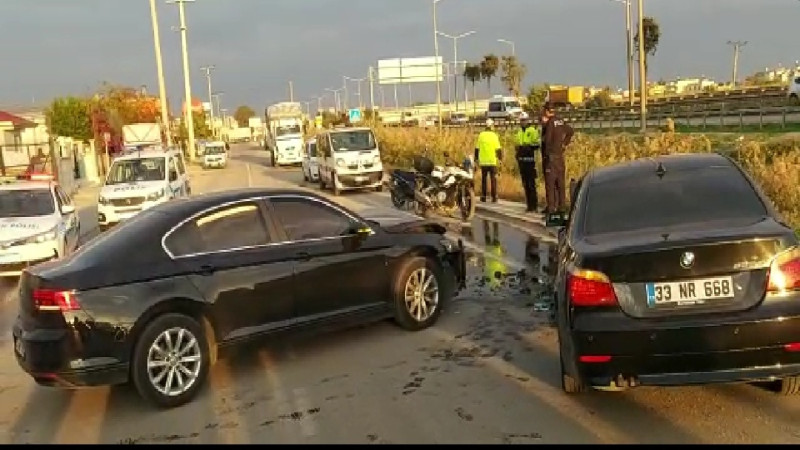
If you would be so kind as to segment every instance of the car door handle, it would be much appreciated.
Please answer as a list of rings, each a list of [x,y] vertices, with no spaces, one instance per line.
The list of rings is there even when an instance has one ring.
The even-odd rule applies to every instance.
[[[311,259],[311,254],[307,252],[298,252],[295,256],[296,258],[300,260],[307,261]]]
[[[216,266],[205,264],[207,265],[201,265],[199,271],[200,274],[206,276],[212,275],[216,270]]]

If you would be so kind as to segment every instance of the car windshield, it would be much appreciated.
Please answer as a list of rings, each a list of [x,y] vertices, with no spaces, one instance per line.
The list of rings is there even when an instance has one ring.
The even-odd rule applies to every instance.
[[[278,127],[276,131],[276,135],[279,137],[286,135],[296,134],[300,134],[301,132],[301,127],[298,125],[295,125],[291,126],[286,126]]]
[[[166,176],[165,165],[166,158],[162,157],[147,158],[126,160],[118,160],[113,163],[108,177],[106,181],[106,185],[152,181],[159,181],[164,180]]]
[[[517,109],[522,107],[518,101],[508,101],[510,102],[506,102],[506,108],[509,109]]]
[[[337,152],[346,151],[372,150],[377,148],[375,138],[371,130],[356,130],[354,131],[348,131],[331,133],[331,140],[333,149]]]
[[[49,189],[32,189],[18,190],[14,190],[0,191],[0,217],[6,218],[11,217],[31,217],[49,215],[55,213],[55,204],[54,199]]]
[[[225,148],[222,146],[207,146],[205,149],[205,154],[212,155],[225,153]]]
[[[666,174],[662,179],[656,176],[620,181],[601,182],[590,185],[587,192],[584,231],[586,235],[631,231],[638,229],[663,228],[680,224],[690,224],[718,220],[741,219],[761,219],[768,214],[765,206],[754,189],[736,168],[728,166],[717,166],[693,170],[685,170]]]

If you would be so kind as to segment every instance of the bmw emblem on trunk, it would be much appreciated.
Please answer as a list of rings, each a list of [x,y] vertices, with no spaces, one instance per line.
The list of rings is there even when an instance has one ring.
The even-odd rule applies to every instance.
[[[687,269],[691,268],[693,265],[695,261],[695,254],[691,252],[684,252],[681,257],[680,260],[680,264],[682,268]]]

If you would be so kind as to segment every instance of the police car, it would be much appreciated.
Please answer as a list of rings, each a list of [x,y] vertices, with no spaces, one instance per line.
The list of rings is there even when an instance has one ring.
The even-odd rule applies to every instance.
[[[172,199],[187,196],[191,193],[188,176],[180,153],[176,150],[151,149],[127,154],[117,158],[113,162],[98,197],[98,225],[102,231],[136,215],[141,211]]]
[[[4,179],[0,185],[0,276],[5,277],[19,276],[26,267],[68,255],[78,247],[80,235],[80,225],[79,218],[71,199],[53,179],[51,175],[34,175],[25,180]]]

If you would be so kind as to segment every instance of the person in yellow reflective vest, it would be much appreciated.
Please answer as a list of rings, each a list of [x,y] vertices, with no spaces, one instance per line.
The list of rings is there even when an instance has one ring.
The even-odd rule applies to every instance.
[[[484,259],[484,267],[486,282],[490,288],[496,288],[500,286],[503,278],[506,274],[507,270],[507,266],[503,261],[504,252],[499,237],[499,223],[493,222],[490,229],[490,225],[488,221],[484,221],[484,239],[486,251],[486,256]]]
[[[522,184],[526,199],[527,212],[536,212],[537,209],[538,199],[536,188],[536,176],[537,178],[535,159],[535,155],[540,146],[540,136],[536,127],[532,126],[530,120],[526,118],[521,120],[521,126],[516,135],[516,159],[518,163]]]
[[[491,118],[487,119],[485,128],[478,136],[475,147],[475,158],[481,170],[482,189],[481,194],[480,201],[485,203],[487,196],[487,181],[490,182],[492,202],[498,202],[497,185],[497,168],[502,159],[502,150],[499,136],[494,130],[494,121]]]

